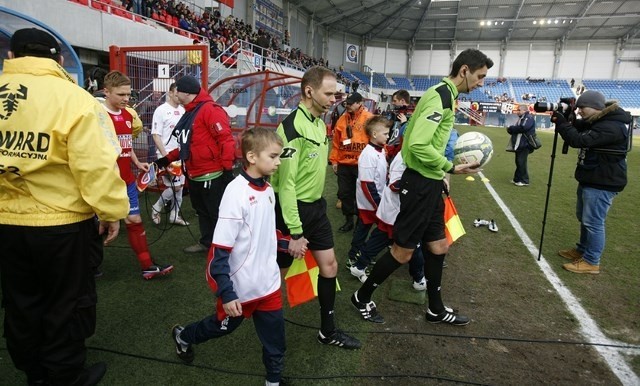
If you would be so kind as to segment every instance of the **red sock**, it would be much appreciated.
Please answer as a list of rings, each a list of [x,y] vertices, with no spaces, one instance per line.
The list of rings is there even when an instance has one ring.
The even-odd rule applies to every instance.
[[[148,248],[147,240],[145,230],[142,223],[132,223],[126,224],[128,235],[128,239],[131,246],[138,258],[141,269],[146,269],[153,264],[151,258]]]

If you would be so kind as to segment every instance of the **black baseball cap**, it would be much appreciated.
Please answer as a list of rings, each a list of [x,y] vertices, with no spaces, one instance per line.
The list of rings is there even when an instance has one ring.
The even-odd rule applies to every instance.
[[[351,94],[346,98],[346,104],[350,105],[350,104],[362,102],[363,100],[363,99],[362,95],[356,92],[355,92]]]
[[[44,55],[48,56],[60,54],[61,49],[57,39],[47,32],[36,28],[26,28],[15,31],[10,40],[10,50],[17,56],[23,56],[32,55],[39,56]]]

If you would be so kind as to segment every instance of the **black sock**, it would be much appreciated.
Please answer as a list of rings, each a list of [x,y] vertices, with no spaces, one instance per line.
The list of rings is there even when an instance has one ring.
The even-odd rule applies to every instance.
[[[423,252],[425,259],[425,275],[427,283],[428,306],[432,313],[438,314],[444,311],[444,305],[442,301],[440,291],[442,275],[443,264],[446,254],[435,255],[426,248],[424,248]]]
[[[334,313],[334,308],[336,292],[336,277],[330,278],[325,278],[319,274],[317,287],[318,295],[318,299],[320,304],[321,324],[321,331],[324,336],[327,336],[335,330]]]
[[[371,297],[375,289],[381,284],[397,269],[402,265],[392,255],[389,249],[377,262],[374,266],[369,277],[357,292],[358,292],[357,299],[361,302],[367,303],[371,301]]]

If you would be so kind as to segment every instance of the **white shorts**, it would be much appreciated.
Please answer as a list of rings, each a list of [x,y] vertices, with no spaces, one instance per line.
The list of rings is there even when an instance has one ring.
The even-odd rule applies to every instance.
[[[184,175],[178,176],[174,176],[168,173],[161,176],[164,184],[167,188],[182,186],[185,184],[185,177]]]

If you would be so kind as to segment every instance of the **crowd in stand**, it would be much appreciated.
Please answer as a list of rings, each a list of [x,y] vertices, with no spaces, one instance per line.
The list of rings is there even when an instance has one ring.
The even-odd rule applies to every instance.
[[[329,66],[328,62],[322,58],[318,59],[305,54],[298,48],[289,48],[290,42],[290,34],[286,29],[281,38],[263,30],[254,30],[252,26],[230,15],[223,19],[218,9],[212,13],[205,11],[199,14],[189,8],[185,3],[172,0],[123,0],[123,5],[127,10],[147,17],[160,16],[164,18],[167,14],[178,20],[178,27],[184,30],[198,34],[207,38],[210,46],[210,54],[212,58],[217,58],[228,49],[233,53],[239,48],[238,39],[249,42],[268,51],[255,50],[256,53],[264,54],[272,59],[287,63],[295,67],[305,69],[315,65]],[[226,61],[225,57],[225,63],[235,63],[235,60]]]
[[[510,103],[514,103],[516,99],[509,97],[509,96],[507,92],[505,92],[499,95],[493,95],[491,91],[491,90],[486,89],[484,92],[489,98],[494,100],[495,102]]]

